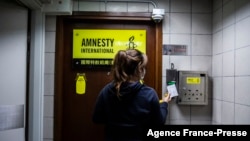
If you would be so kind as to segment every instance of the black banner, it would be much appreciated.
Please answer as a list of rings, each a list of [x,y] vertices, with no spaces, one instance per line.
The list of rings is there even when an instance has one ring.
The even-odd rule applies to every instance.
[[[249,137],[250,131],[250,125],[164,125],[166,126],[156,127],[149,127],[145,130],[144,135],[145,141],[161,141],[166,140],[170,137]]]

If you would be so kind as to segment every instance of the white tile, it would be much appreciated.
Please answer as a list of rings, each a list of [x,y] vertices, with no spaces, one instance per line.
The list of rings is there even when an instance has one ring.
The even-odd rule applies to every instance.
[[[217,78],[213,78],[213,85],[212,83],[213,87],[213,99],[220,100],[222,100],[222,85],[223,87],[222,82],[222,77],[215,77]]]
[[[79,11],[79,1],[73,1],[73,11]]]
[[[248,47],[247,47],[236,50],[235,61],[235,75],[250,75],[250,63],[249,59],[250,53],[250,46]]]
[[[78,6],[79,11],[100,11],[100,2],[89,2],[79,1],[79,8]]]
[[[249,125],[250,123],[250,119],[249,121],[250,117],[250,106],[241,105],[239,104],[235,104],[235,124],[247,124]]]
[[[163,65],[162,70],[162,77],[163,75],[162,80],[162,91],[164,94],[167,90],[166,85],[166,76],[167,78],[166,74],[166,70],[171,68],[169,61],[169,57],[170,59],[169,55],[164,55],[163,58],[163,62],[162,67]]]
[[[213,9],[214,11],[222,7],[222,1],[224,0],[213,0]]]
[[[128,3],[128,12],[149,12],[149,4],[147,3]]]
[[[220,125],[222,124],[215,121],[212,121],[212,125]]]
[[[223,6],[223,28],[224,28],[235,23],[235,1],[233,0],[231,0]]]
[[[223,5],[227,4],[229,2],[234,0],[223,0]]]
[[[52,74],[56,73],[54,72],[55,68],[54,69],[55,65],[55,53],[45,53],[45,63],[44,70],[45,68],[44,73],[48,73]]]
[[[100,10],[101,12],[105,12],[106,10],[106,3],[105,2],[101,2],[100,5]]]
[[[178,105],[176,102],[172,101],[171,100],[169,107],[169,116],[170,120],[190,120],[190,106],[186,105]]]
[[[171,9],[170,7],[171,11],[172,12],[191,12],[191,0],[171,0]]]
[[[170,44],[170,34],[163,34],[163,44]]]
[[[212,36],[210,35],[192,35],[192,53],[190,54],[195,55],[212,55]]]
[[[169,5],[170,1],[169,3],[170,0],[157,0],[157,8],[165,9],[165,12],[169,12],[170,10],[170,3]]]
[[[79,1],[73,1],[73,6],[72,10],[75,11],[79,11]]]
[[[45,52],[55,52],[55,44],[56,38],[55,40],[56,35],[55,34],[57,33],[53,32],[45,32]]]
[[[222,117],[221,123],[224,124],[234,124],[234,103],[228,102],[223,101],[222,104],[222,112],[221,119]]]
[[[43,138],[53,138],[53,129],[54,125],[53,127],[54,123],[53,118],[44,118],[43,127]]]
[[[235,103],[243,104],[246,105],[250,106],[250,101],[249,103],[250,99],[249,93],[250,89],[250,76],[247,76],[243,77],[235,77]]]
[[[149,10],[147,11],[152,13],[154,8],[156,7],[152,4],[150,2],[148,8],[148,9]],[[159,7],[158,6],[158,8],[159,8]],[[165,10],[165,12],[166,12],[166,11]]]
[[[236,21],[242,20],[243,19],[249,16],[250,16],[250,1],[248,0],[236,0]]]
[[[190,34],[191,32],[191,14],[183,13],[170,13],[170,32],[173,33],[186,33]]]
[[[212,75],[208,74],[208,100],[211,100],[213,97],[213,86],[212,88],[213,84],[212,82],[213,80]]]
[[[208,105],[199,105],[191,106],[191,121],[211,121],[212,113],[212,104],[210,99],[208,102]]]
[[[45,30],[46,32],[50,31],[51,32],[55,32],[56,30],[56,16],[46,15],[45,24]]]
[[[211,122],[213,121],[209,120],[193,120],[192,118],[191,123],[191,125],[211,125]]]
[[[235,27],[236,26],[232,25],[226,28],[224,28],[223,33],[223,52],[228,51],[230,51],[234,49],[235,47],[234,48],[235,44]]]
[[[168,124],[173,125],[190,125],[191,124],[190,120],[176,120],[174,119],[169,121],[171,122]]]
[[[109,2],[107,5],[107,11],[112,12],[127,12],[128,7],[127,4],[128,3],[123,2],[125,3],[119,2]]]
[[[219,8],[219,9],[213,12],[213,17],[212,15],[213,19],[212,18],[213,22],[212,20],[213,25],[213,33],[217,32],[221,30],[222,30],[222,8]]]
[[[212,66],[213,64],[212,69],[212,75],[215,76],[222,76],[222,55],[221,54],[213,56],[212,61]]]
[[[162,57],[163,61],[161,62],[163,62],[162,66],[163,70],[164,76],[166,76],[166,72],[165,74],[164,72],[166,69],[170,69],[171,68],[170,63],[170,56],[168,55],[163,55],[163,59]]]
[[[190,55],[191,45],[191,35],[187,34],[170,34],[170,44],[182,45],[186,45],[186,55]]]
[[[200,71],[206,71],[210,77],[211,75],[212,77],[212,57],[210,56],[192,56],[192,63],[191,63],[192,65],[191,70]]]
[[[210,13],[212,10],[212,1],[210,0],[192,0],[192,12],[195,13]]]
[[[45,74],[44,77],[44,95],[54,95],[54,74]]]
[[[212,121],[217,124],[221,124],[222,119],[221,115],[222,116],[221,112],[222,114],[222,101],[216,100],[211,101],[213,102],[212,117]]]
[[[225,101],[230,102],[234,102],[234,96],[235,98],[234,94],[235,96],[234,92],[235,88],[234,81],[235,83],[234,78],[235,77],[223,77],[223,81],[222,84],[223,82],[222,92],[223,92],[222,96],[222,100]]]
[[[44,117],[54,117],[54,97],[52,96],[44,96]]]
[[[166,79],[166,71],[163,72],[165,72],[165,76],[162,77],[162,95],[166,92],[167,92]]]
[[[172,63],[174,64],[174,68],[180,70],[190,70],[191,68],[191,56],[170,56],[170,64]]]
[[[223,53],[223,69],[222,67],[223,71],[223,76],[232,76],[234,75],[234,71],[235,67],[234,69],[235,65],[234,67],[235,62],[234,51],[230,51],[230,52]]]
[[[192,33],[195,34],[211,34],[212,32],[212,27],[211,22],[212,24],[212,18],[211,14],[192,14]]]
[[[212,36],[213,39],[213,43],[212,41],[213,45],[213,55],[220,53],[222,53],[223,45],[222,31],[218,31],[220,32],[215,32],[217,33],[213,34],[213,38]]]
[[[236,48],[238,48],[248,46],[250,45],[250,35],[249,37],[250,29],[249,27],[250,23],[250,17],[247,18],[236,23]]]
[[[169,13],[165,13],[164,18],[162,21],[163,30],[162,28],[163,35],[165,33],[170,33],[170,14]]]

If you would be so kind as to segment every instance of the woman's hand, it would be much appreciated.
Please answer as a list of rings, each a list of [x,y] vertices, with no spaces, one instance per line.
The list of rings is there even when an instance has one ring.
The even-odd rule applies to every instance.
[[[167,94],[164,94],[163,101],[168,103],[169,102],[171,101],[171,97],[169,93],[165,93]]]

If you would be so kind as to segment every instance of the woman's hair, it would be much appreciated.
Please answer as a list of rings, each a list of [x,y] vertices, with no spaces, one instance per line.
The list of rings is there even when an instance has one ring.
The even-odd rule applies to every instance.
[[[129,81],[137,79],[138,80],[142,77],[144,76],[146,64],[147,64],[147,56],[140,51],[136,49],[130,49],[126,50],[119,50],[115,56],[113,64],[113,76],[115,87],[117,91],[117,96],[119,96],[120,87],[123,81],[124,82],[129,82]]]

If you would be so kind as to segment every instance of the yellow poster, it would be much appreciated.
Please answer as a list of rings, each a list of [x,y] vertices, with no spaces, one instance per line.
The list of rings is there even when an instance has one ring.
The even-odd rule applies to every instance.
[[[74,29],[73,32],[73,59],[75,64],[73,65],[111,65],[114,57],[116,53],[120,50],[133,49],[137,49],[143,52],[144,53],[146,53],[146,30],[125,30],[105,29]]]

